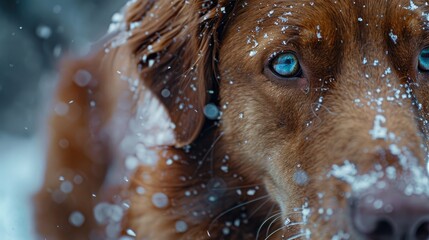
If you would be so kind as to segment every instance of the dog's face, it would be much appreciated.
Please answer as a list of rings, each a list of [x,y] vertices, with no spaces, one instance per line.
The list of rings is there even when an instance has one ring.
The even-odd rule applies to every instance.
[[[318,239],[330,239],[335,236],[383,239],[406,236],[412,240],[428,231],[428,197],[429,189],[425,159],[427,154],[427,123],[429,71],[427,5],[422,1],[272,1],[250,0],[239,5],[223,36],[220,52],[220,106],[224,109],[221,126],[228,154],[242,161],[249,176],[258,177],[264,182],[272,198],[280,205],[285,222],[286,237],[311,234]]]
[[[218,103],[222,113],[219,125],[221,154],[227,154],[239,167],[240,174],[263,184],[271,197],[280,207],[284,226],[274,231],[286,237],[312,236],[316,239],[362,238],[367,239],[426,239],[429,235],[429,180],[427,170],[427,123],[429,84],[429,8],[427,3],[419,0],[347,1],[322,0],[310,1],[291,1],[258,0],[238,1],[220,0],[216,2],[197,1],[183,2],[160,1],[155,7],[152,2],[138,1],[127,18],[130,24],[143,19],[142,28],[135,28],[127,44],[137,59],[142,78],[165,105],[175,125],[176,147],[181,147],[195,141],[204,121],[203,109],[209,96]],[[145,9],[151,9],[149,14],[144,15]]]

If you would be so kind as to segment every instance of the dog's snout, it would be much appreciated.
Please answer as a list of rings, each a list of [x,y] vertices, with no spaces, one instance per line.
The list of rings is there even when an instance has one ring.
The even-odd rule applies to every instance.
[[[408,196],[402,191],[395,189],[386,188],[386,189],[374,191],[373,189],[364,193],[360,193],[358,197],[353,198],[351,204],[351,221],[354,229],[363,239],[382,240],[425,240],[429,239],[429,196],[414,195]]]

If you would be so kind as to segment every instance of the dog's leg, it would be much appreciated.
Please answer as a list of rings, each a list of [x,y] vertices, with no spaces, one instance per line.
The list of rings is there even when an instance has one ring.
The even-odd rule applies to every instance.
[[[105,146],[105,140],[100,132],[103,119],[101,111],[103,103],[96,102],[97,97],[93,93],[100,78],[97,74],[96,68],[92,67],[89,61],[77,61],[68,64],[62,74],[63,78],[59,84],[55,101],[53,105],[54,110],[49,123],[50,131],[46,173],[43,187],[35,197],[35,220],[38,233],[44,239],[90,239],[95,226],[95,222],[92,211],[94,205],[97,201],[97,193],[105,177],[109,155]]]

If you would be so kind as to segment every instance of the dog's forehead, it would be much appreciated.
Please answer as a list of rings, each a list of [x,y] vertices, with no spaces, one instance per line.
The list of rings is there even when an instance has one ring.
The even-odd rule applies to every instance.
[[[241,23],[245,22],[241,28],[250,28],[249,31],[254,33],[263,32],[269,32],[273,34],[284,34],[284,39],[298,36],[302,44],[313,45],[323,40],[326,45],[334,46],[337,41],[357,43],[363,45],[371,43],[378,44],[385,41],[389,36],[394,43],[401,40],[409,43],[415,39],[421,39],[422,35],[426,36],[429,28],[429,6],[425,1],[417,0],[385,0],[381,1],[363,0],[318,0],[314,1],[272,0],[250,0],[242,4],[242,9],[238,11],[238,16],[242,15]]]

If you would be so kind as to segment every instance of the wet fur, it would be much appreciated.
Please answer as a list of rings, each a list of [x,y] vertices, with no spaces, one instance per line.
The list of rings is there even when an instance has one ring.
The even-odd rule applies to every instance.
[[[389,75],[391,85],[405,93],[403,85],[408,83],[413,92],[413,99],[382,103],[383,113],[387,120],[386,127],[400,137],[398,145],[407,147],[412,155],[423,165],[426,128],[417,118],[426,116],[428,104],[427,76],[416,71],[416,55],[429,41],[421,13],[428,11],[421,0],[413,2],[421,8],[413,12],[406,9],[410,1],[256,1],[188,1],[163,0],[157,1],[138,0],[126,9],[126,25],[141,20],[141,26],[133,30],[126,44],[105,53],[103,47],[88,58],[63,64],[62,79],[58,85],[56,102],[70,103],[67,116],[52,115],[47,170],[44,186],[36,197],[36,220],[39,234],[50,239],[103,239],[104,229],[95,223],[92,210],[97,203],[103,201],[115,202],[115,197],[129,200],[130,208],[122,221],[123,233],[131,228],[140,239],[243,239],[292,237],[299,233],[299,227],[282,228],[283,219],[300,222],[302,215],[292,213],[307,203],[314,213],[321,207],[334,209],[334,216],[328,220],[313,213],[308,226],[314,239],[329,239],[340,230],[352,232],[348,225],[346,196],[351,187],[327,176],[333,164],[342,164],[345,159],[355,162],[363,173],[372,169],[375,161],[384,166],[398,159],[387,151],[391,140],[373,140],[368,133],[373,127],[377,106],[368,96],[368,90],[380,97],[390,96],[392,87],[387,87],[382,75],[389,66],[393,72]],[[117,78],[117,71],[140,80],[139,85],[148,87],[162,102],[175,125],[176,140],[173,145],[154,148],[160,158],[155,168],[140,166],[123,186],[106,187],[103,183],[110,165],[115,161],[116,146],[109,142],[111,135],[105,128],[116,113],[115,107],[122,93],[128,91],[129,86]],[[305,74],[304,85],[272,81],[262,73],[265,63],[272,53],[285,50],[297,51]],[[60,203],[53,202],[52,196],[60,184],[59,175],[71,180],[76,173],[85,179]],[[208,102],[218,105],[223,113],[221,121],[204,120],[203,108]],[[73,83],[74,76],[80,68],[92,73],[91,83],[83,88]],[[160,209],[152,205],[151,195],[158,192],[166,193],[170,201],[167,208]],[[86,216],[82,227],[71,226],[68,221],[70,214],[78,209]],[[311,178],[302,186],[297,184],[294,175],[298,170],[304,170]],[[277,17],[288,11],[287,31],[282,32]],[[186,233],[176,233],[175,223],[180,220],[189,224]],[[396,45],[389,37],[391,30],[399,37]],[[175,155],[179,160],[168,166],[165,161]],[[138,186],[144,187],[145,195],[135,193]],[[164,88],[171,92],[167,98],[160,95]],[[248,36],[259,44],[253,48],[254,43],[248,44]],[[256,195],[248,195],[247,190],[256,188]],[[323,37],[322,41],[316,37],[318,27]],[[57,143],[67,138],[66,148]],[[248,56],[251,50],[257,50],[255,57]],[[425,107],[417,110],[416,100]],[[375,59],[379,60],[380,66],[371,65]],[[360,99],[362,106],[355,105],[355,99]],[[150,59],[155,60],[153,66],[147,66]],[[130,107],[130,117],[137,106]],[[190,198],[185,193],[197,191]],[[364,58],[368,59],[368,65],[361,64]],[[179,109],[179,103],[184,103],[185,109]],[[95,108],[90,107],[92,100],[97,104]],[[220,170],[227,164],[228,172]],[[317,193],[324,193],[323,200]],[[280,214],[263,222],[276,213]],[[216,201],[208,200],[215,195]],[[259,25],[260,33],[254,30]],[[273,10],[272,18],[267,16]],[[323,103],[318,102],[323,95]]]

